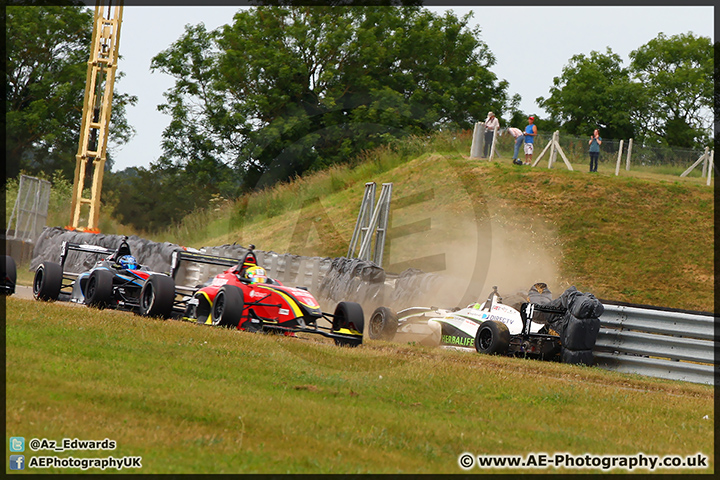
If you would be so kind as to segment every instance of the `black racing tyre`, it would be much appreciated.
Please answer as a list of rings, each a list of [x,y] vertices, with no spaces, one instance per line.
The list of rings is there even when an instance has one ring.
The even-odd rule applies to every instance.
[[[509,331],[506,325],[497,321],[488,320],[482,323],[476,332],[475,343],[475,347],[477,352],[485,354],[505,354],[508,349],[510,341],[510,336]]]
[[[173,279],[166,275],[152,274],[146,281],[141,290],[139,302],[139,312],[141,316],[168,318],[171,316],[173,308],[175,296],[175,284]]]
[[[562,348],[561,359],[562,363],[579,365],[592,366],[594,362],[594,356],[592,350],[571,350],[564,347]]]
[[[201,324],[205,324],[210,316],[211,316],[212,306],[208,300],[206,295],[197,292],[194,298],[198,301],[198,305],[188,305],[186,312],[186,317]]]
[[[596,340],[599,333],[600,323],[599,319],[595,318],[588,318],[580,319],[570,315],[567,325],[563,331],[562,341],[564,348],[574,350],[572,351],[591,350],[595,346]]]
[[[336,307],[333,318],[332,329],[335,333],[342,329],[354,330],[359,333],[354,339],[334,338],[335,344],[339,346],[359,346],[362,342],[362,336],[364,329],[364,314],[361,306],[355,302],[340,302]]]
[[[114,274],[108,270],[100,269],[92,271],[89,277],[85,289],[85,303],[90,306],[101,309],[110,305],[112,299],[113,289],[113,282]]]
[[[7,295],[12,295],[15,291],[17,276],[16,264],[13,258],[6,254],[2,266],[3,270],[2,274],[4,283],[4,293]]]
[[[212,320],[212,325],[231,328],[237,328],[243,314],[244,306],[244,297],[243,292],[239,287],[232,285],[224,285],[217,293],[213,302],[211,314]]]
[[[392,340],[397,332],[398,326],[398,318],[395,312],[386,307],[378,307],[371,316],[368,327],[368,335],[370,339],[377,340]]]
[[[355,302],[340,302],[336,307],[333,319],[333,330],[346,329],[354,330],[362,334],[364,330],[364,314],[361,306]]]
[[[33,295],[36,300],[50,301],[54,301],[58,299],[62,286],[63,274],[61,265],[53,262],[42,262],[37,268],[34,276],[33,285]]]

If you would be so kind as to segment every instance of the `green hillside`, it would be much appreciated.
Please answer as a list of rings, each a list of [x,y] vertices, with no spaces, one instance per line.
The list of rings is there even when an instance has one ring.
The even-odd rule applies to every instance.
[[[500,158],[492,162],[469,158],[470,135],[441,134],[432,138],[416,138],[369,153],[354,164],[315,173],[243,198],[236,202],[221,202],[206,211],[195,212],[180,225],[150,238],[194,247],[252,243],[262,250],[313,256],[346,256],[366,182],[384,183],[393,182],[391,221],[382,266],[395,274],[409,266],[445,274],[463,290],[473,275],[486,279],[478,297],[491,285],[498,285],[501,293],[526,288],[536,281],[545,281],[557,294],[570,284],[604,299],[708,311],[714,308],[714,218],[713,189],[698,175],[681,178],[682,168],[633,169],[614,176],[615,165],[601,162],[598,174],[589,175],[585,158],[571,158],[575,171],[569,171],[561,160],[548,170],[546,156],[537,167],[511,165],[508,145],[500,144]]]

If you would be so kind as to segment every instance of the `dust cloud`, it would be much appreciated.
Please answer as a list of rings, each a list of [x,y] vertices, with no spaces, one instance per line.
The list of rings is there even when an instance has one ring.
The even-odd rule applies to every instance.
[[[570,285],[560,275],[560,265],[562,258],[562,247],[553,226],[541,218],[515,212],[512,205],[506,205],[498,209],[489,209],[489,218],[482,220],[480,226],[476,220],[465,229],[448,230],[444,242],[447,247],[445,251],[446,270],[437,272],[443,279],[439,290],[424,298],[428,303],[412,306],[437,306],[446,308],[463,307],[476,301],[484,301],[496,286],[501,297],[509,297],[520,293],[524,296],[532,285],[538,282],[546,283],[555,298]],[[477,226],[477,235],[468,235],[469,231]]]
[[[496,208],[488,208],[488,217],[478,220],[465,217],[466,225],[462,228],[445,229],[442,239],[442,249],[445,255],[445,269],[437,272],[436,288],[414,299],[412,304],[391,306],[396,310],[416,306],[447,308],[463,308],[476,301],[483,302],[496,286],[505,303],[510,305],[520,297],[525,298],[530,287],[537,282],[545,282],[556,299],[569,285],[560,274],[560,265],[562,258],[562,247],[553,225],[541,218],[518,212],[508,201],[497,203]],[[426,325],[418,325],[405,333],[398,333],[393,341],[397,343],[413,342],[434,347],[439,344],[440,334]],[[363,305],[367,324],[376,305]],[[413,267],[423,270],[423,260],[417,260]]]

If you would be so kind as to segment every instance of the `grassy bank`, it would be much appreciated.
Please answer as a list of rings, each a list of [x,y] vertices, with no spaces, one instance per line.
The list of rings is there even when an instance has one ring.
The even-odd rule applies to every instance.
[[[343,349],[312,339],[291,339],[203,327],[180,322],[151,320],[116,311],[99,311],[63,304],[48,304],[12,298],[7,299],[6,352],[6,429],[8,436],[60,440],[64,438],[116,440],[117,448],[110,452],[26,452],[26,461],[38,454],[68,457],[142,456],[142,470],[125,473],[458,473],[459,454],[526,455],[533,452],[609,455],[693,455],[699,452],[710,457],[710,468],[698,470],[658,470],[665,473],[714,473],[713,442],[713,387],[629,376],[597,369],[370,342],[356,349]],[[525,469],[511,473],[596,472],[596,470]],[[57,468],[44,473],[68,473],[74,471]]]
[[[476,294],[482,295],[489,285],[499,285],[501,292],[511,292],[544,280],[558,293],[571,284],[604,299],[708,311],[714,310],[714,214],[713,189],[697,176],[681,178],[662,169],[639,168],[614,176],[614,164],[600,164],[599,174],[587,174],[585,158],[571,158],[575,171],[568,171],[560,158],[554,168],[518,166],[510,164],[509,146],[502,145],[498,161],[468,159],[471,136],[445,133],[432,138],[417,138],[369,153],[353,165],[338,167],[306,176],[187,217],[181,224],[150,238],[198,247],[235,243],[257,245],[258,249],[314,256],[346,256],[366,182],[386,183],[393,183],[391,215],[383,267],[394,273],[410,267],[444,273],[464,287],[472,276],[484,278],[484,285]]]

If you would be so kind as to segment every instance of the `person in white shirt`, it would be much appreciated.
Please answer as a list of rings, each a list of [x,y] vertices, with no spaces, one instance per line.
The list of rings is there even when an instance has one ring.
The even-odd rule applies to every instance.
[[[499,122],[494,113],[489,111],[486,121],[485,119],[485,130],[484,153],[483,158],[489,157],[490,150],[492,146],[492,143],[495,129],[499,127]]]
[[[524,143],[524,135],[523,131],[517,128],[513,127],[507,128],[507,132],[511,134],[515,138],[515,142],[513,156],[512,160],[514,164],[522,165],[523,161],[519,159],[520,146]]]

